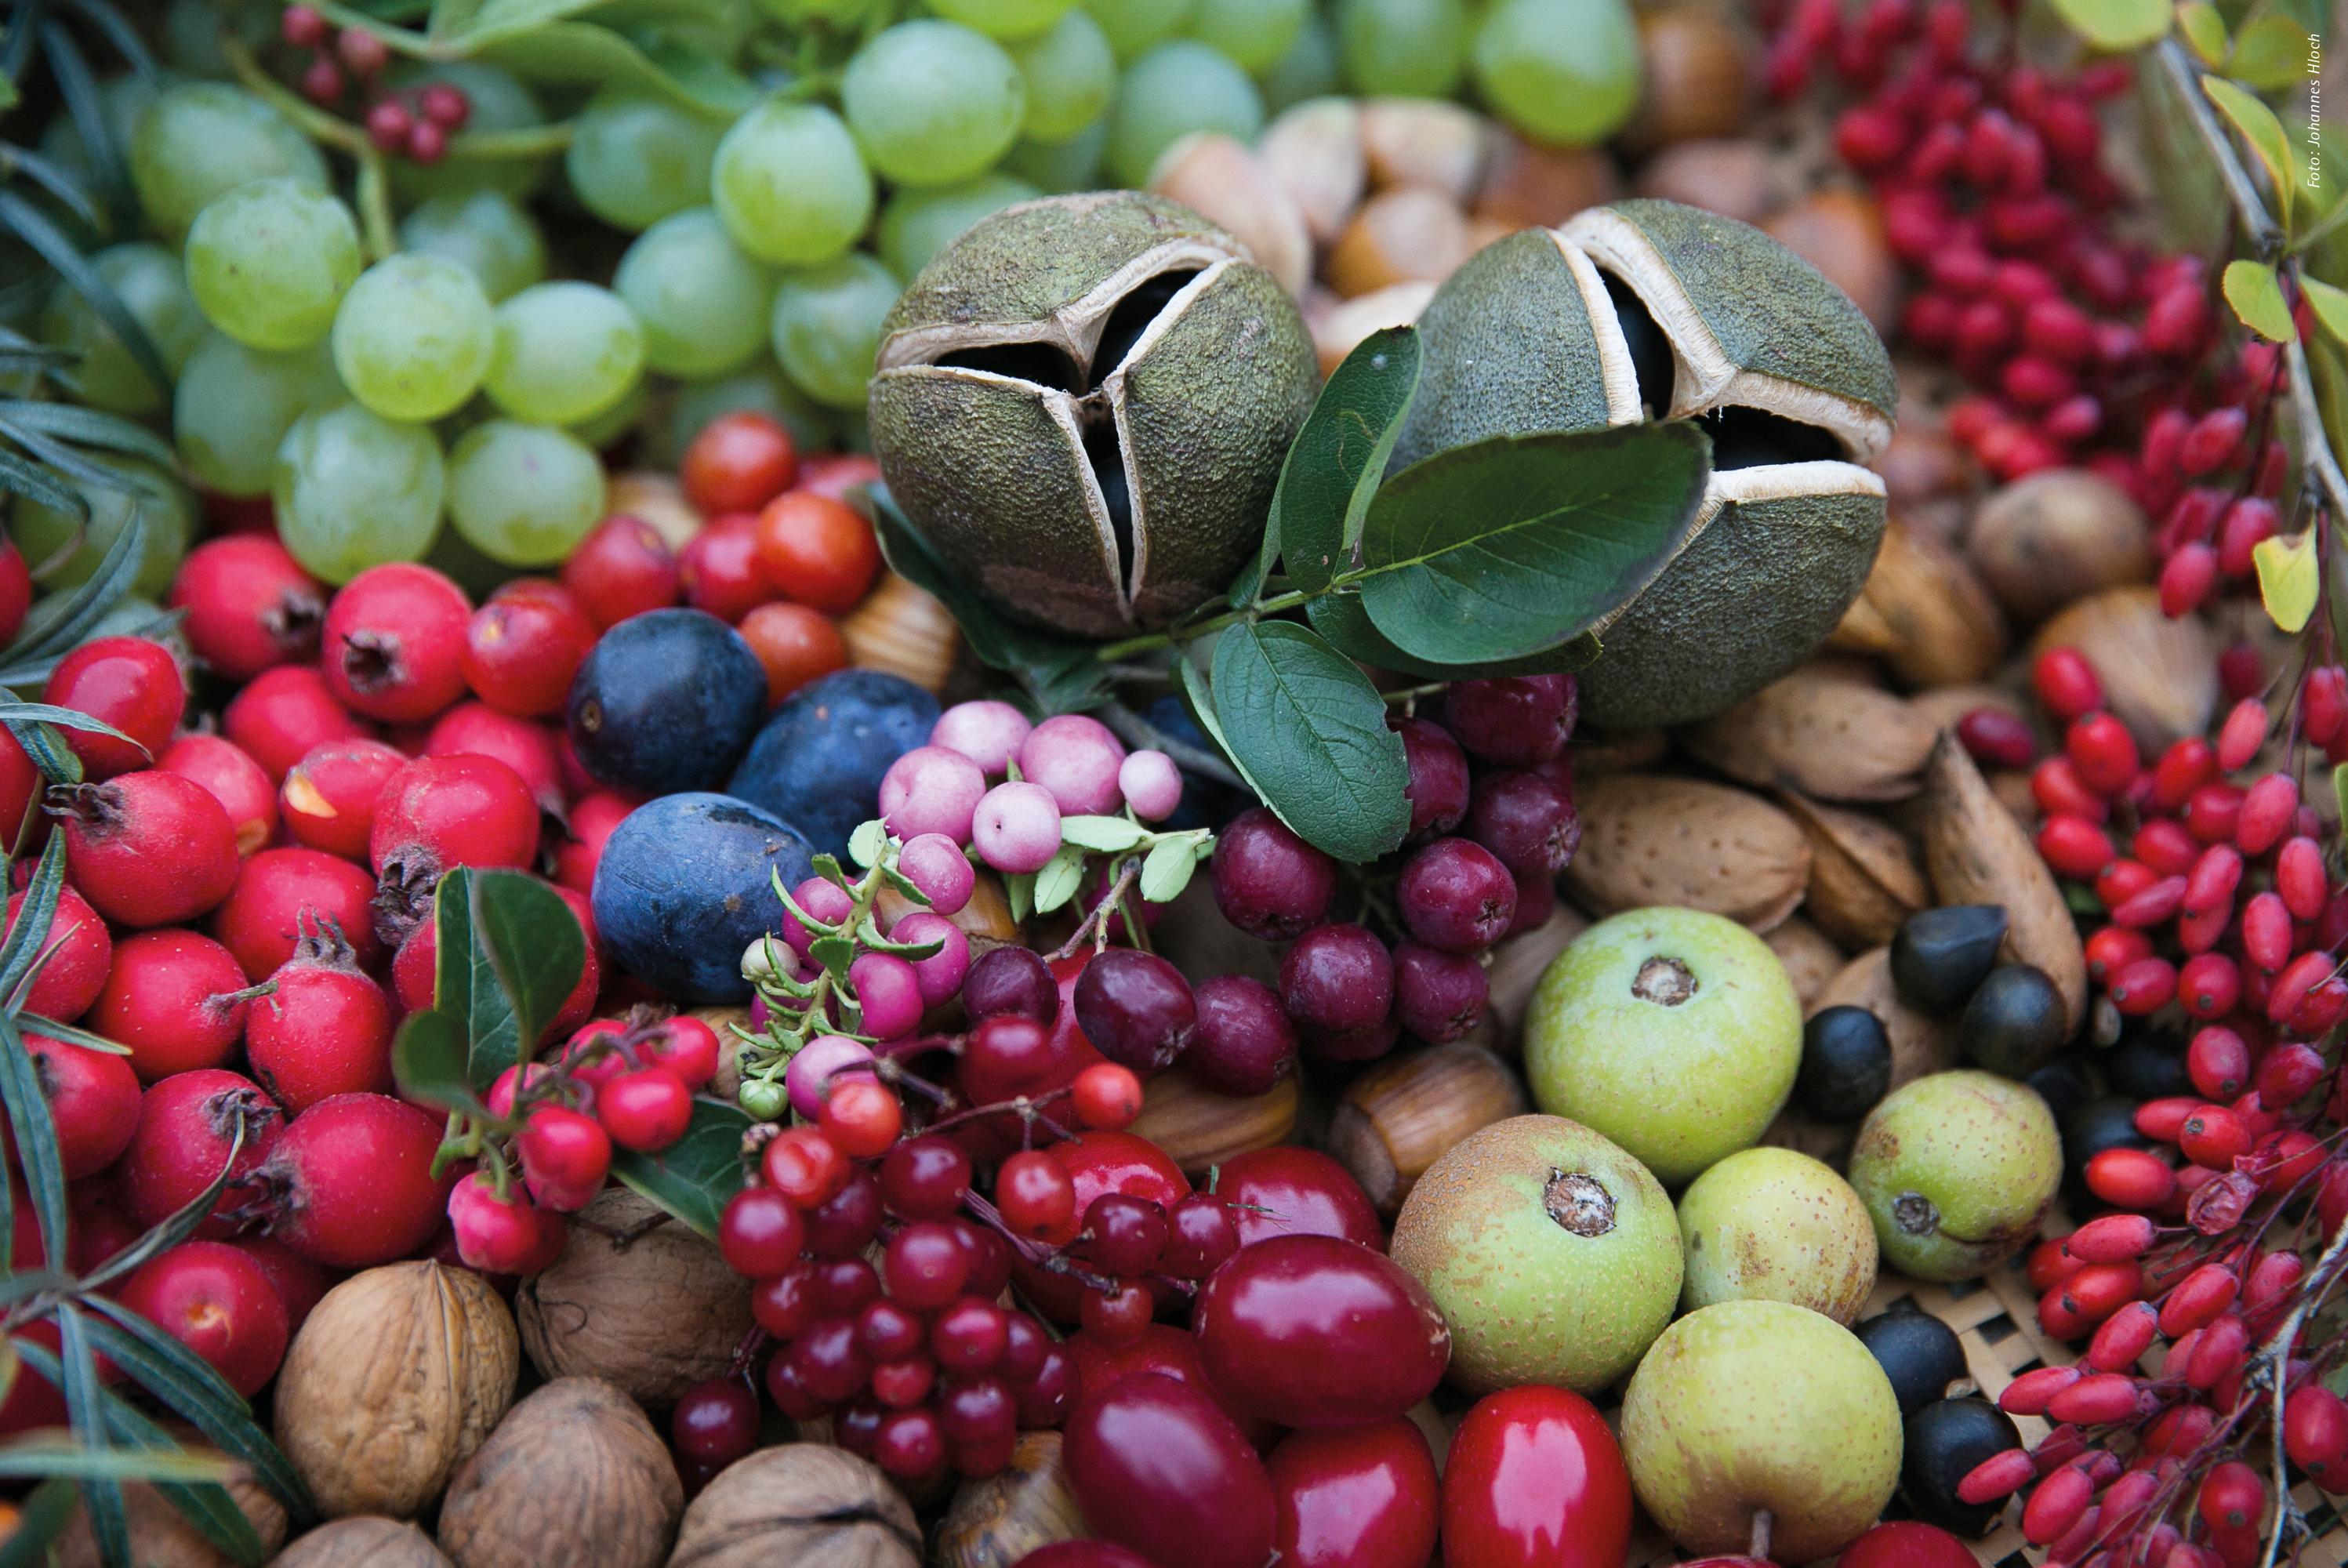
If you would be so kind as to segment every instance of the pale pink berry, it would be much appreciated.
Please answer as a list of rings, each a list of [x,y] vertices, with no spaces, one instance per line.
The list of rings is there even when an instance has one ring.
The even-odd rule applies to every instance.
[[[1101,814],[1115,811],[1118,803],[1118,771],[1126,755],[1123,746],[1103,723],[1084,716],[1061,714],[1037,725],[1018,748],[1017,761],[1023,778],[1047,789],[1064,814]]]
[[[810,876],[790,890],[797,905],[816,920],[834,925],[847,919],[855,911],[854,900],[847,892],[822,876]],[[809,957],[815,934],[787,910],[783,918],[780,933],[788,945],[802,958]]]
[[[988,788],[979,765],[959,752],[939,746],[923,746],[902,754],[885,772],[879,789],[879,805],[891,832],[905,840],[926,833],[940,833],[959,844],[968,841],[973,810]]]
[[[932,909],[940,914],[952,915],[965,906],[974,888],[974,870],[958,842],[941,833],[927,833],[915,836],[904,843],[898,855],[897,870],[928,897]]]
[[[962,703],[945,710],[934,725],[928,744],[956,751],[976,762],[989,778],[1003,776],[1034,726],[1014,706],[1003,701],[981,700]]]
[[[1061,809],[1051,792],[1039,784],[1021,781],[996,785],[982,799],[975,812],[973,828],[974,848],[990,867],[1007,875],[1039,872],[1059,849]]]
[[[970,965],[968,936],[950,920],[937,913],[922,912],[903,916],[890,934],[892,941],[909,944],[940,944],[940,951],[927,958],[909,960],[915,974],[924,1006],[936,1006],[957,995]]]
[[[1118,767],[1117,788],[1137,818],[1150,821],[1163,820],[1180,805],[1183,790],[1181,777],[1173,760],[1162,752],[1147,748],[1128,754]]]
[[[785,1087],[793,1108],[806,1121],[817,1120],[825,1102],[826,1090],[838,1075],[855,1072],[872,1060],[870,1049],[859,1041],[839,1035],[823,1035],[809,1041],[790,1060],[785,1073]]]
[[[909,1033],[918,1025],[924,1006],[919,978],[911,963],[894,954],[869,952],[859,954],[850,965],[849,983],[862,1011],[865,1031],[885,1041]]]

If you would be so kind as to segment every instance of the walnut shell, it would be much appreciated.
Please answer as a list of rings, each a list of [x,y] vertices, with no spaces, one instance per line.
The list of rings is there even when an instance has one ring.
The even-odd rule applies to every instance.
[[[1585,908],[1601,916],[1647,905],[1681,905],[1723,915],[1764,933],[1784,920],[1802,900],[1812,854],[1803,830],[1784,810],[1744,790],[1691,779],[1641,774],[1611,774],[1583,782],[1577,790],[1584,840],[1564,875],[1567,891]]]
[[[1889,946],[1875,948],[1851,960],[1806,1006],[1806,1017],[1834,1006],[1856,1006],[1872,1012],[1884,1026],[1891,1048],[1893,1089],[1928,1074],[1948,1070],[1957,1065],[1959,1053],[1954,1018],[1936,1018],[1910,1006],[1892,982],[1890,969]],[[1789,1145],[1808,1150],[1806,1143]]]
[[[750,1284],[726,1266],[715,1243],[674,1220],[644,1228],[660,1211],[631,1191],[614,1186],[587,1206],[557,1262],[518,1289],[515,1306],[523,1347],[541,1376],[606,1378],[644,1405],[669,1404],[695,1384],[726,1376],[736,1346],[753,1326],[749,1309]]]
[[[1296,200],[1245,146],[1229,135],[1194,132],[1169,147],[1153,168],[1148,189],[1183,204],[1228,232],[1292,295],[1300,295],[1312,280],[1313,245]]]
[[[1145,1087],[1142,1111],[1128,1130],[1154,1141],[1186,1174],[1198,1175],[1244,1152],[1286,1141],[1297,1124],[1300,1093],[1297,1075],[1288,1072],[1271,1089],[1258,1096],[1235,1096],[1219,1092],[1178,1066],[1149,1078]]]
[[[960,643],[959,626],[937,599],[892,572],[884,572],[868,597],[838,624],[852,665],[897,675],[934,694],[942,690],[953,665]]]
[[[1371,1065],[1347,1086],[1333,1116],[1325,1141],[1329,1150],[1355,1178],[1382,1213],[1391,1222],[1420,1175],[1449,1149],[1480,1129],[1529,1109],[1525,1090],[1516,1073],[1490,1051],[1462,1042],[1391,1056]]]
[[[2077,927],[2049,870],[2026,830],[1998,799],[1953,733],[1944,733],[1935,746],[1928,771],[1922,821],[1923,860],[1939,902],[1945,904],[1996,903],[2005,907],[2009,925],[2000,951],[2007,961],[2034,965],[2045,973],[2064,1000],[2067,1032],[2075,1033],[2085,1016],[2087,999],[2085,962]]]
[[[1968,553],[1982,577],[2009,614],[2024,625],[2034,624],[2076,600],[2108,588],[2152,582],[2157,566],[2146,512],[2126,490],[2099,475],[2077,469],[2049,469],[2027,476],[1999,490],[1977,510],[1967,542]]]
[[[1845,965],[1844,953],[1812,923],[1798,913],[1765,935],[1764,941],[1778,957],[1794,985],[1797,997],[1807,1011],[1818,995]]]
[[[412,1517],[437,1499],[458,1467],[477,1449],[513,1400],[519,1367],[515,1324],[505,1305],[479,1274],[424,1260],[388,1264],[358,1274],[327,1292],[295,1336],[279,1374],[275,1406],[278,1440],[328,1518],[365,1512]]]
[[[2219,696],[2215,648],[2205,621],[2193,615],[2172,620],[2162,613],[2155,586],[2126,586],[2104,591],[2075,603],[2043,624],[2029,650],[2034,660],[2052,646],[2075,646],[2102,677],[2108,709],[2128,726],[2147,758],[2155,756],[2180,738],[2207,733]]]
[[[377,1516],[358,1515],[325,1523],[300,1536],[268,1563],[267,1568],[454,1568],[448,1558],[415,1524]]]
[[[721,1471],[686,1508],[668,1568],[920,1568],[922,1536],[911,1509],[876,1466],[836,1448],[810,1443],[796,1443],[757,1450]]]
[[[1785,787],[1833,802],[1901,799],[1917,792],[1933,736],[1898,696],[1845,676],[1839,666],[1814,663],[1792,673],[1726,711],[1677,733],[1687,751],[1732,779],[1761,788]]]
[[[177,1507],[148,1483],[130,1481],[121,1487],[133,1563],[139,1568],[231,1568],[235,1560],[220,1551],[185,1519]],[[265,1552],[273,1552],[286,1540],[288,1513],[273,1493],[249,1476],[241,1473],[225,1483],[230,1496],[253,1528]],[[54,1568],[98,1568],[102,1559],[86,1511],[78,1512],[52,1547]],[[210,1454],[214,1451],[200,1443],[183,1443],[191,1452]]]
[[[614,1385],[592,1378],[562,1377],[547,1383],[519,1402],[453,1479],[443,1504],[438,1531],[439,1543],[460,1568],[654,1568],[664,1561],[684,1505],[683,1488],[669,1451],[639,1407]]]
[[[932,1568],[1013,1568],[1030,1553],[1054,1542],[1084,1537],[1087,1532],[1083,1513],[1068,1488],[1062,1464],[1062,1437],[1057,1430],[1029,1430],[1019,1433],[1011,1466],[992,1476],[963,1480],[932,1542]]]
[[[1792,791],[1779,791],[1779,799],[1807,832],[1814,852],[1804,908],[1825,934],[1846,947],[1862,948],[1888,943],[1908,916],[1931,904],[1931,892],[1921,868],[1903,836],[1881,819],[1814,801]]]

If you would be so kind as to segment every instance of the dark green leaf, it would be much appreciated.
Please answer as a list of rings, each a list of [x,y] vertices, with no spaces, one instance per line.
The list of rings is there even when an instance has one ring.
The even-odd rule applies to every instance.
[[[49,1549],[70,1525],[77,1511],[77,1495],[71,1482],[59,1479],[38,1485],[22,1502],[14,1532],[0,1541],[0,1568],[37,1568],[50,1562]]]
[[[173,380],[144,328],[61,230],[41,210],[13,191],[0,188],[0,225],[17,235],[82,296],[119,340],[129,356],[168,398]]]
[[[102,1443],[108,1425],[86,1321],[73,1305],[60,1305],[55,1316],[60,1336],[59,1361],[63,1391],[72,1429],[86,1443]],[[133,1568],[125,1504],[119,1483],[110,1479],[92,1478],[77,1482],[101,1561],[112,1568]]]
[[[15,0],[11,5],[5,31],[5,40],[0,40],[0,76],[13,84],[22,80],[47,8],[46,0]]]
[[[255,1566],[268,1554],[244,1515],[223,1487],[215,1483],[158,1482],[155,1489],[217,1549],[234,1561]],[[115,1440],[152,1450],[174,1450],[180,1446],[170,1433],[127,1401],[109,1392],[104,1400],[108,1430]],[[306,1506],[295,1513],[304,1522],[309,1516]]]
[[[1359,669],[1311,630],[1288,623],[1263,622],[1236,625],[1221,634],[1215,651],[1211,697],[1222,741],[1255,791],[1299,835],[1344,861],[1365,863],[1398,846],[1408,825],[1404,752],[1401,738],[1387,727],[1385,701]]]
[[[1328,380],[1284,462],[1272,504],[1265,550],[1260,560],[1267,572],[1274,542],[1292,586],[1317,593],[1347,566],[1416,387],[1420,366],[1420,344],[1416,327],[1401,326],[1375,333],[1350,354]]]
[[[432,1008],[410,1014],[400,1025],[392,1050],[395,1078],[404,1097],[469,1114],[487,1116],[487,1110],[476,1093],[469,1075],[466,1029],[456,1016]]]
[[[223,1458],[177,1451],[111,1449],[36,1437],[0,1446],[0,1476],[20,1479],[46,1476],[98,1477],[124,1480],[225,1480],[234,1478],[237,1467]]]
[[[19,1026],[25,1031],[105,1054],[125,1056],[130,1055],[129,1047],[78,1026],[30,1012],[20,1012],[17,1016]]]
[[[4,449],[0,449],[0,487],[57,510],[67,511],[86,523],[88,514],[88,501],[77,488],[67,485],[47,469]]]
[[[25,891],[25,902],[5,938],[0,940],[0,996],[13,995],[25,978],[32,974],[43,950],[51,944],[51,929],[64,883],[65,869],[62,834],[53,834],[44,850]]]
[[[147,428],[118,415],[73,405],[15,399],[0,401],[0,417],[15,428],[35,430],[69,441],[139,459],[167,471],[176,471],[177,455],[172,446]],[[118,488],[124,482],[120,473],[108,474]]]
[[[5,160],[20,170],[84,223],[95,231],[105,222],[102,211],[77,179],[48,159],[28,150],[12,146],[5,149]]]
[[[51,704],[0,700],[0,723],[12,728],[18,724],[40,723],[52,725],[83,733],[102,735],[125,742],[150,757],[143,744],[100,719],[77,710]]]
[[[714,1238],[726,1203],[743,1188],[742,1140],[753,1120],[735,1105],[705,1098],[696,1098],[689,1128],[682,1138],[655,1156],[615,1149],[611,1171],[623,1183],[705,1236]]]
[[[485,1090],[504,1068],[528,1058],[581,979],[585,961],[584,933],[576,916],[550,886],[519,871],[486,870],[472,873],[470,897],[472,938],[508,1003],[513,1024],[513,1037],[486,1043],[477,1035],[469,1044],[469,1071],[477,1088]]]
[[[1525,657],[1593,629],[1653,582],[1692,534],[1709,469],[1709,438],[1692,424],[1674,421],[1581,433],[1492,438],[1425,459],[1385,482],[1372,503],[1362,542],[1364,608],[1388,641],[1416,657],[1453,665]]]
[[[1348,657],[1378,669],[1438,681],[1498,676],[1576,672],[1598,658],[1601,639],[1588,633],[1523,658],[1471,665],[1451,665],[1419,659],[1396,647],[1379,632],[1363,608],[1359,592],[1349,589],[1326,593],[1306,602],[1306,614],[1313,628]]]
[[[82,782],[83,769],[79,758],[67,748],[55,730],[45,725],[30,722],[3,726],[26,752],[48,785],[68,785]]]
[[[30,1200],[43,1233],[45,1260],[52,1269],[65,1269],[67,1259],[67,1211],[65,1177],[51,1112],[36,1068],[13,1018],[0,1016],[0,1100],[4,1099]]]

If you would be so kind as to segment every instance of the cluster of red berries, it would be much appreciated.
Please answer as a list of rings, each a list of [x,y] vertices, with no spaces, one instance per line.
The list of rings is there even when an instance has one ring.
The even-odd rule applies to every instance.
[[[404,157],[422,165],[435,163],[447,154],[449,138],[463,128],[472,108],[469,97],[456,86],[442,82],[389,93],[379,91],[379,81],[389,63],[389,50],[380,36],[361,27],[333,28],[322,13],[306,5],[288,5],[281,19],[280,35],[288,46],[312,54],[299,81],[302,93],[314,103],[329,109],[342,106],[355,84],[368,105],[364,122],[370,143],[386,155]]]

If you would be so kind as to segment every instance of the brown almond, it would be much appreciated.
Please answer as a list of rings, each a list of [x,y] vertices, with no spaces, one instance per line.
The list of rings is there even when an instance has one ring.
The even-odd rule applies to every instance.
[[[1048,1544],[1080,1538],[1086,1532],[1083,1513],[1068,1487],[1062,1460],[1062,1436],[1057,1430],[1036,1429],[1019,1432],[1011,1464],[993,1475],[963,1480],[932,1541],[932,1568],[1012,1568]]]
[[[1745,125],[1752,89],[1751,43],[1722,8],[1698,4],[1682,4],[1648,11],[1639,17],[1644,82],[1639,111],[1622,133],[1627,144],[1644,149],[1732,133]]]
[[[1974,684],[1940,686],[1914,694],[1908,698],[1911,712],[1933,732],[1952,727],[1968,714],[1984,708],[2027,719],[2031,717],[2026,706],[2013,694],[1998,686]]]
[[[1873,1013],[1883,1025],[1891,1047],[1892,1064],[1891,1088],[1896,1088],[1918,1078],[1955,1068],[1960,1056],[1954,1018],[1935,1018],[1910,1006],[1900,995],[1890,976],[1889,946],[1874,948],[1849,961],[1819,992],[1806,1008],[1810,1016],[1834,1006],[1857,1006]]]
[[[1814,265],[1848,295],[1880,332],[1890,333],[1897,324],[1902,290],[1900,265],[1889,249],[1879,208],[1870,195],[1847,188],[1829,188],[1810,192],[1771,216],[1761,227],[1769,235]]]
[[[1717,913],[1765,933],[1781,922],[1799,904],[1807,880],[1812,851],[1802,830],[1786,811],[1746,791],[1704,781],[1645,774],[1612,774],[1587,780],[1576,791],[1584,833],[1581,849],[1565,873],[1566,890],[1585,908],[1601,916],[1653,904],[1685,906]]]
[[[1687,751],[1732,779],[1761,788],[1791,788],[1811,797],[1836,801],[1877,801],[1904,799],[1918,791],[1933,736],[1897,695],[1847,678],[1838,667],[1812,665],[1779,680],[1726,712],[1676,732]]]
[[[2030,646],[2033,659],[2054,646],[2075,646],[2101,676],[2109,710],[2127,723],[2147,756],[2156,755],[2178,739],[2207,732],[2219,697],[2215,647],[2204,621],[2192,615],[2173,620],[2161,612],[2157,587],[2136,585],[2109,589],[2072,603],[2043,624]]]
[[[680,480],[673,474],[646,470],[633,470],[613,476],[608,483],[604,516],[630,515],[650,524],[672,551],[679,550],[701,531],[706,520],[685,498]]]
[[[1879,552],[1860,595],[1890,633],[1892,645],[1881,654],[1887,665],[1903,682],[1924,686],[1980,682],[1995,671],[2008,645],[2004,618],[1993,596],[1963,558],[1939,540],[1895,517],[1887,528]]]
[[[1779,958],[1805,1009],[1845,964],[1844,953],[1811,921],[1798,913],[1765,935],[1764,941]]]
[[[1301,294],[1312,279],[1313,243],[1295,198],[1242,143],[1226,134],[1203,132],[1184,137],[1164,151],[1151,172],[1148,190],[1188,206],[1238,238],[1255,260],[1292,295]]]
[[[1354,99],[1319,97],[1295,105],[1275,119],[1259,139],[1255,150],[1266,171],[1293,200],[1312,240],[1323,245],[1334,242],[1363,199],[1366,180],[1366,161],[1362,145],[1359,108]]]
[[[2034,474],[2001,488],[1978,509],[1966,544],[1972,562],[2009,614],[2024,625],[2034,624],[2075,600],[2109,588],[2151,582],[2157,567],[2147,514],[2131,495],[2103,476],[2077,469],[2051,469]]]
[[[1778,799],[1807,832],[1814,852],[1804,909],[1826,934],[1847,947],[1862,948],[1888,943],[1908,916],[1931,904],[1931,892],[1921,868],[1903,835],[1881,819],[1811,800],[1793,791],[1779,791]]]
[[[1376,189],[1416,188],[1433,191],[1463,204],[1477,191],[1492,152],[1492,131],[1484,117],[1448,100],[1422,98],[1374,98],[1361,101],[1360,134],[1371,183]]]

